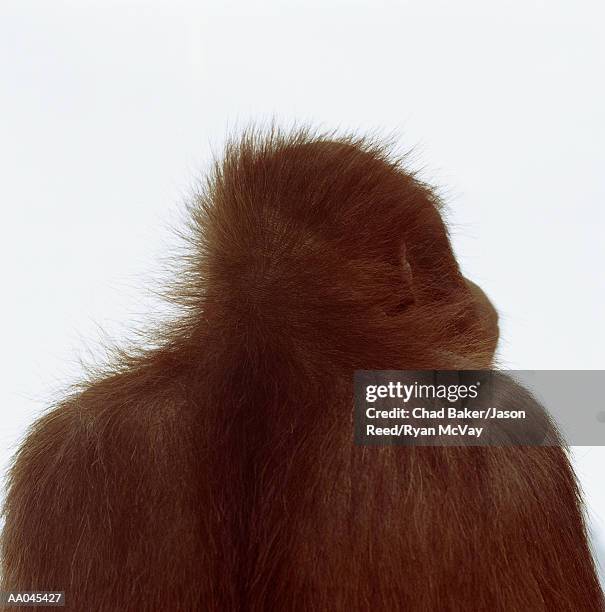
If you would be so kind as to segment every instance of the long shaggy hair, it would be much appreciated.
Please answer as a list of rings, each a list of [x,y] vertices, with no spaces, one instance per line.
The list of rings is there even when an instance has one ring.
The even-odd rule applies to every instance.
[[[347,611],[354,610],[603,610],[603,600],[587,541],[576,481],[563,447],[363,447],[353,444],[353,375],[355,369],[486,369],[491,366],[498,337],[497,314],[481,290],[462,276],[451,249],[437,196],[384,147],[374,141],[301,131],[261,133],[252,129],[231,143],[190,207],[192,247],[172,298],[184,305],[184,316],[164,330],[159,347],[124,356],[106,374],[86,383],[33,425],[15,460],[9,479],[2,544],[4,590],[65,590],[68,609],[80,611],[253,610]],[[506,401],[515,404],[515,387]]]

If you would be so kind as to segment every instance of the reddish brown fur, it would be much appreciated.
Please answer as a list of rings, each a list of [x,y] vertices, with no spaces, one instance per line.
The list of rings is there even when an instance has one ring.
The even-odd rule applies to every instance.
[[[378,145],[357,139],[273,132],[265,137],[251,131],[227,148],[225,158],[191,208],[194,247],[177,297],[188,313],[164,334],[160,348],[122,358],[112,372],[87,384],[33,426],[12,467],[5,509],[3,589],[66,590],[69,610],[106,612],[172,610],[601,610],[604,604],[587,544],[576,481],[563,448],[363,448],[352,444],[352,382],[354,369],[477,369],[490,367],[498,336],[495,312],[481,291],[461,276],[449,244],[437,198]]]

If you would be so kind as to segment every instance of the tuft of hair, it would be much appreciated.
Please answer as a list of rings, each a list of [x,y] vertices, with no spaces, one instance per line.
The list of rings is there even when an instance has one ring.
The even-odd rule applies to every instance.
[[[191,251],[180,261],[179,280],[169,297],[185,306],[183,317],[163,331],[160,346],[125,357],[72,394],[33,425],[17,455],[9,477],[2,542],[3,572],[1,590],[64,590],[68,609],[105,612],[173,610],[460,610],[601,610],[604,606],[586,536],[580,497],[565,449],[560,444],[542,448],[360,447],[353,444],[353,373],[355,369],[482,369],[491,367],[498,336],[497,313],[480,289],[462,276],[452,251],[438,198],[388,147],[375,140],[310,131],[249,130],[230,143],[189,207]],[[506,405],[533,402],[510,381]]]

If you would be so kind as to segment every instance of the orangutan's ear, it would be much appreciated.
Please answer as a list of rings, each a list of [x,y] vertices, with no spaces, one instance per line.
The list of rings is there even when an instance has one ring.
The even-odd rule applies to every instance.
[[[401,283],[397,290],[400,292],[401,298],[398,309],[400,311],[413,305],[416,301],[414,290],[414,277],[411,265],[407,258],[405,245],[402,245],[397,261],[397,264],[400,270],[401,276]]]
[[[392,288],[397,300],[393,308],[389,311],[388,315],[397,315],[423,301],[422,290],[417,285],[420,279],[415,276],[408,255],[405,244],[400,244],[391,262],[397,271]]]

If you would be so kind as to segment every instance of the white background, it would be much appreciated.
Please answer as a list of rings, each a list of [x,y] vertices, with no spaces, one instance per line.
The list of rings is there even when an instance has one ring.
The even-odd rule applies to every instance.
[[[0,179],[2,288],[1,351],[4,400],[0,408],[0,467],[4,470],[27,425],[82,370],[78,360],[102,359],[98,341],[123,343],[130,329],[160,307],[148,295],[173,238],[168,226],[179,226],[182,201],[230,130],[275,116],[285,126],[294,120],[322,127],[398,133],[402,149],[415,148],[414,160],[449,202],[454,246],[466,274],[483,286],[502,313],[501,365],[521,369],[603,369],[605,280],[602,273],[605,179],[603,2],[577,0],[449,1],[309,0],[294,2],[118,2],[2,1],[0,5]],[[576,466],[586,495],[597,547],[603,555],[605,524],[605,486],[602,475],[604,447],[575,447]]]

